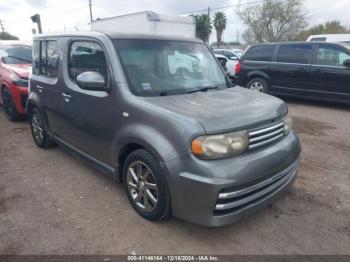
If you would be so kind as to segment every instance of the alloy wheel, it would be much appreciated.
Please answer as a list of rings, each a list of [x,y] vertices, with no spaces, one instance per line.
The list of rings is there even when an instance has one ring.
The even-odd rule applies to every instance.
[[[132,199],[137,206],[141,209],[146,212],[151,212],[157,207],[158,201],[158,190],[156,182],[154,175],[151,170],[146,164],[141,161],[133,161],[129,166],[127,170],[127,181],[126,181],[128,189]]]
[[[34,114],[33,112],[31,124],[33,132],[33,135],[37,143],[38,144],[42,144],[44,137],[43,123],[39,114],[35,112]]]
[[[262,83],[258,81],[255,81],[251,83],[249,87],[249,89],[257,92],[263,93],[264,89],[264,87]]]

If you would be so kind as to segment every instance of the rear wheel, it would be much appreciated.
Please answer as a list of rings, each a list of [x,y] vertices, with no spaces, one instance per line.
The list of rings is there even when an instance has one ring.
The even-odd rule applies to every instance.
[[[129,201],[138,214],[145,218],[145,219],[154,221],[163,219],[169,216],[171,208],[169,190],[168,185],[158,161],[151,154],[144,150],[136,150],[127,157],[123,165],[123,179],[126,191]]]
[[[5,88],[2,93],[2,98],[6,115],[7,115],[8,120],[13,121],[17,121],[20,119],[20,115],[18,112],[14,102],[11,95],[10,91],[6,88]]]
[[[263,93],[268,93],[268,85],[265,79],[261,78],[254,78],[250,80],[247,85],[247,88],[253,91]]]
[[[52,146],[55,144],[54,142],[47,132],[45,128],[44,121],[42,115],[38,109],[34,108],[31,112],[30,117],[30,121],[32,136],[34,141],[38,147],[43,148],[47,148]]]

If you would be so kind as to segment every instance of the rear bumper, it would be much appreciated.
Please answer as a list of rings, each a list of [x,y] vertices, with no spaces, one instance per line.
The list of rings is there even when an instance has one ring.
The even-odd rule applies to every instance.
[[[167,164],[168,171],[170,171],[169,184],[171,192],[173,215],[176,217],[206,226],[220,226],[235,222],[249,215],[266,206],[288,191],[296,176],[299,163],[300,145],[299,140],[296,135],[291,134],[279,142],[259,150],[245,154],[237,158],[217,161],[201,161],[191,157],[192,161],[197,161],[197,172],[193,172],[194,165],[188,166],[187,161],[182,158],[182,164],[178,161],[173,161]],[[175,165],[180,165],[184,170],[180,171]]]

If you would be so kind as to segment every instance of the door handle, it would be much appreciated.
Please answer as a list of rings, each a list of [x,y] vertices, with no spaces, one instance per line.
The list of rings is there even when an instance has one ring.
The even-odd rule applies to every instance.
[[[43,89],[43,87],[39,85],[35,86],[37,87],[39,93],[42,93]]]
[[[63,96],[65,101],[68,102],[70,101],[71,97],[71,95],[64,93],[62,93],[62,97]]]

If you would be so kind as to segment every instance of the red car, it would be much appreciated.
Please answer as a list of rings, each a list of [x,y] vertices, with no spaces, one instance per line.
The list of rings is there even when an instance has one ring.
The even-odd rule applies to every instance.
[[[0,90],[1,94],[0,99],[0,105],[3,105],[9,120],[14,121],[19,120],[22,116],[26,114],[26,102],[28,95],[28,80],[32,65],[32,49],[30,45],[17,41],[4,41],[0,43]]]

